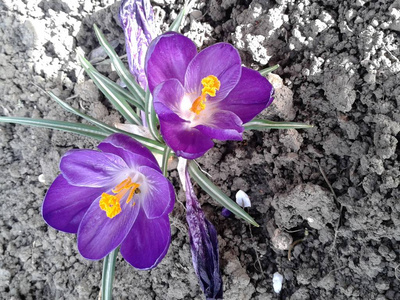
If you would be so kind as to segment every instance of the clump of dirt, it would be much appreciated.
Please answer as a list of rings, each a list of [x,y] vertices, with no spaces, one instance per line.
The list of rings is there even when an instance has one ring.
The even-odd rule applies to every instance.
[[[183,33],[194,40],[200,49],[216,42],[230,42],[239,49],[244,64],[257,70],[278,63],[282,66],[271,80],[276,87],[275,103],[259,117],[313,124],[314,128],[308,130],[256,131],[245,132],[243,142],[217,142],[215,148],[197,161],[231,199],[240,188],[249,195],[253,204],[249,212],[261,226],[255,229],[235,218],[227,219],[220,216],[220,208],[199,188],[197,193],[208,218],[216,227],[219,237],[225,299],[275,299],[271,277],[278,270],[284,277],[281,299],[399,299],[399,236],[400,215],[399,194],[400,174],[399,150],[400,114],[399,62],[400,1],[298,1],[292,0],[260,1],[213,0],[208,2],[198,1],[184,22]],[[75,237],[52,229],[45,224],[40,215],[40,207],[46,190],[58,173],[59,158],[68,150],[74,148],[94,148],[97,141],[67,133],[6,124],[0,126],[1,235],[0,296],[5,299],[98,299],[102,262],[85,261],[77,252]],[[95,88],[75,59],[76,47],[82,48],[87,56],[99,46],[91,26],[96,22],[120,55],[124,54],[124,36],[118,25],[118,2],[106,0],[78,1],[5,1],[0,4],[2,19],[0,26],[0,75],[1,115],[77,121],[77,117],[65,112],[40,91],[39,87],[52,91],[75,107],[110,124],[123,120]],[[114,290],[115,299],[203,299],[192,267],[183,207],[177,202],[172,218],[172,243],[168,255],[157,268],[150,271],[136,271],[118,257]],[[165,31],[181,9],[183,1],[158,0],[153,2],[161,31]],[[266,225],[272,220],[281,231],[292,235],[293,241],[302,240],[291,249],[291,261],[286,250],[274,249]],[[106,62],[95,66],[112,80],[117,80],[116,74]],[[169,174],[178,190],[178,199],[184,202],[184,194],[180,191],[176,170]],[[329,183],[337,197],[330,192]]]

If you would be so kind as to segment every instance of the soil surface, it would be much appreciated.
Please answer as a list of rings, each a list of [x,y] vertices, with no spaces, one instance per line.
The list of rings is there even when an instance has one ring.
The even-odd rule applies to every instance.
[[[250,196],[253,205],[248,211],[261,226],[254,228],[238,219],[221,217],[221,208],[196,186],[197,193],[208,218],[216,227],[218,233],[225,299],[400,299],[400,190],[400,147],[398,143],[400,136],[400,42],[400,1],[332,0],[310,1],[289,0],[261,1],[210,0],[196,2],[193,11],[184,21],[182,32],[202,48],[217,42],[229,42],[239,49],[244,65],[258,70],[278,63],[282,66],[271,80],[276,88],[275,102],[259,117],[313,124],[315,128],[307,130],[246,131],[243,142],[220,142],[197,162],[232,199],[240,188]],[[99,299],[102,263],[84,260],[76,250],[76,236],[57,231],[46,225],[40,214],[41,204],[46,191],[57,174],[60,157],[71,148],[94,148],[97,141],[63,132],[6,124],[0,126],[0,194],[1,206],[0,229],[0,299]],[[97,24],[115,46],[120,55],[125,54],[123,33],[118,24],[118,2],[107,0],[52,1],[48,0],[19,1],[3,0],[0,4],[0,115],[79,121],[77,117],[66,112],[44,94],[40,89],[51,91],[75,107],[110,124],[124,121],[83,72],[75,57],[77,47],[82,48],[88,58],[101,57],[103,53],[91,52],[99,47],[91,25]],[[114,299],[204,299],[192,267],[183,205],[177,201],[172,217],[172,244],[166,257],[155,270],[137,272],[118,256],[114,288]],[[153,4],[161,33],[166,30],[182,7],[183,1],[155,0]],[[119,79],[106,59],[95,66],[112,80]],[[272,287],[272,274],[280,272],[284,278],[281,294],[275,294]],[[177,189],[179,202],[186,201],[174,170],[170,170],[170,177]],[[299,241],[289,253],[290,241]]]

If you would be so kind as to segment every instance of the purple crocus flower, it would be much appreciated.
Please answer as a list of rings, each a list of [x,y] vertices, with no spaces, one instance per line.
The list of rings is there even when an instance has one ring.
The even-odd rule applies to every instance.
[[[144,61],[146,52],[151,41],[155,38],[154,15],[152,7],[149,0],[125,0],[121,3],[119,15],[120,22],[125,34],[126,50],[130,72],[132,73],[141,87],[145,89],[147,86],[147,81],[144,70]]]
[[[186,181],[186,207],[187,213],[186,217],[189,227],[189,232],[193,265],[201,287],[207,299],[222,299],[223,291],[222,280],[219,267],[218,241],[216,231],[213,225],[206,219],[195,194],[191,183],[189,174],[187,168],[185,173]]]
[[[155,110],[159,118],[162,136],[169,147],[173,149],[177,155],[189,159],[194,159],[201,156],[213,146],[212,139],[223,140],[242,140],[243,124],[251,120],[272,102],[273,89],[271,84],[256,71],[241,66],[241,60],[238,52],[232,45],[225,43],[218,43],[211,46],[198,53],[195,44],[188,38],[178,33],[168,32],[156,38],[150,45],[146,56],[145,67],[149,88],[153,95]]]
[[[167,252],[170,242],[170,227],[168,215],[173,209],[175,198],[174,190],[171,184],[163,175],[152,153],[146,148],[128,136],[121,134],[112,134],[97,146],[102,151],[88,150],[70,150],[62,158],[60,164],[61,175],[56,178],[46,194],[42,208],[43,218],[48,224],[56,229],[69,233],[77,233],[78,249],[82,256],[88,259],[97,260],[101,259],[119,246],[122,256],[134,267],[140,269],[149,269],[154,267],[160,262]]]

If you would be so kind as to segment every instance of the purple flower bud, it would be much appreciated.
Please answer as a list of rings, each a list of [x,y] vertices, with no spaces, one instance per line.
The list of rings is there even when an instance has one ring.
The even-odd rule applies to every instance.
[[[186,172],[186,203],[187,213],[186,217],[189,227],[189,232],[193,265],[199,280],[200,285],[207,299],[222,299],[223,290],[222,287],[222,279],[220,274],[219,265],[218,240],[216,231],[213,225],[206,219],[195,194],[189,176],[187,169]]]
[[[221,212],[222,216],[226,217],[227,218],[231,216],[232,214],[232,212],[226,208],[224,207]]]
[[[121,3],[119,16],[121,24],[125,34],[127,57],[130,71],[135,77],[138,83],[145,89],[147,86],[147,81],[144,69],[144,63],[145,57],[149,44],[155,38],[154,18],[154,14],[149,0],[125,0]]]

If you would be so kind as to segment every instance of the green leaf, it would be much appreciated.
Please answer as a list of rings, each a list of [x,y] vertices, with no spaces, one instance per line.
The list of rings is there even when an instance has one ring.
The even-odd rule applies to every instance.
[[[115,267],[116,258],[118,253],[118,248],[116,248],[116,249],[110,252],[104,259],[103,263],[102,282],[102,289],[101,293],[102,295],[101,299],[104,300],[112,300],[112,290],[114,277]]]
[[[166,146],[163,154],[162,161],[162,170],[164,177],[167,177],[168,165],[168,161],[170,157],[171,152],[171,148],[170,148],[167,146]]]
[[[94,126],[77,123],[44,119],[36,119],[20,117],[0,117],[0,122],[17,124],[38,127],[53,129],[74,133],[82,135],[93,138],[98,140],[102,140],[106,138],[109,134],[98,128]]]
[[[50,97],[58,103],[61,107],[70,112],[77,115],[91,123],[106,132],[111,133],[119,132],[119,130],[104,123],[98,120],[83,113],[77,109],[74,108],[59,98],[53,93],[51,92],[47,92]]]
[[[194,3],[194,1],[186,1],[184,6],[176,18],[171,25],[169,29],[169,31],[174,31],[179,33],[180,32],[179,27],[180,29],[181,24],[185,17],[186,16],[193,5]]]
[[[258,72],[263,76],[265,76],[270,73],[278,69],[281,66],[278,64],[276,65],[275,65],[271,67],[264,69]]]
[[[163,154],[165,147],[164,145],[154,140],[140,136],[141,135],[134,134],[108,125],[79,111],[79,110],[75,109],[60,99],[51,92],[47,93],[65,109],[85,119],[104,131],[111,133],[122,133],[130,136],[142,144],[146,147],[151,151],[156,153]]]
[[[0,117],[0,122],[7,123],[11,123],[30,126],[46,128],[59,130],[78,134],[86,136],[91,137],[98,140],[103,140],[111,134],[110,132],[106,132],[99,128],[94,126],[78,123],[69,122],[52,120],[42,119],[37,119],[18,117]],[[115,128],[115,132],[123,133],[135,139],[154,153],[163,154],[165,150],[165,146],[162,144],[153,140],[131,133]]]
[[[195,181],[199,184],[202,189],[206,192],[216,201],[220,204],[228,209],[237,216],[257,227],[259,226],[252,217],[245,212],[239,205],[227,196],[216,186],[201,172],[194,161],[189,161],[189,170],[190,174]]]
[[[305,129],[312,128],[315,126],[302,123],[288,122],[278,122],[260,119],[253,119],[253,120],[245,124],[244,125],[245,130],[256,130],[277,129]]]
[[[145,114],[148,128],[154,139],[161,142],[163,140],[157,129],[158,121],[158,120],[155,113],[153,103],[153,98],[148,88],[145,95],[145,103],[146,105],[145,110]]]
[[[151,151],[154,153],[163,154],[166,146],[158,142],[151,139],[147,138],[131,133],[120,130],[120,132],[130,136],[139,142],[146,147]]]
[[[94,24],[95,33],[100,43],[107,53],[110,58],[113,65],[118,74],[121,79],[126,85],[128,89],[133,95],[137,100],[141,100],[143,102],[145,94],[144,90],[140,86],[132,76],[114,50],[98,27]],[[142,106],[144,107],[144,102]]]
[[[117,107],[122,107],[122,111],[119,112],[128,120],[129,118],[135,119],[139,117],[137,115],[131,118],[130,114],[134,113],[131,107],[126,103],[128,102],[142,110],[144,110],[143,101],[137,101],[130,93],[108,78],[100,73],[93,67],[89,61],[85,59],[83,55],[78,51],[78,57],[83,67],[93,81],[96,85],[111,102]],[[118,102],[115,105],[114,102]]]

